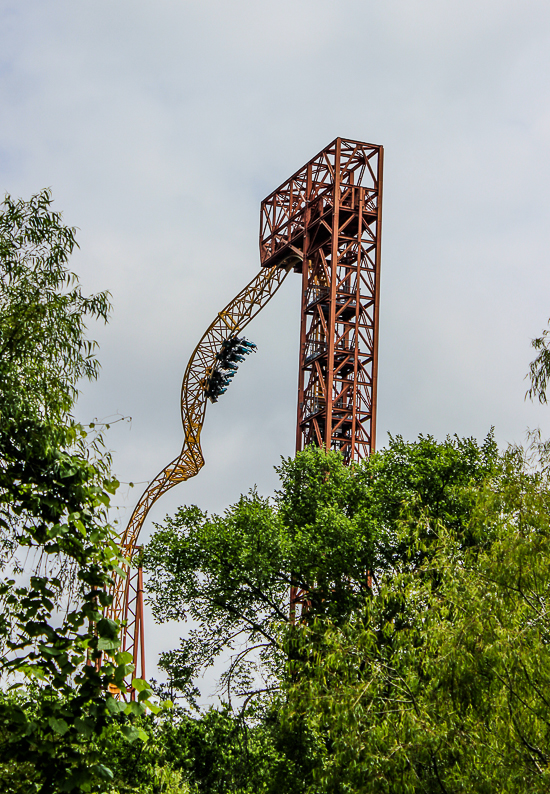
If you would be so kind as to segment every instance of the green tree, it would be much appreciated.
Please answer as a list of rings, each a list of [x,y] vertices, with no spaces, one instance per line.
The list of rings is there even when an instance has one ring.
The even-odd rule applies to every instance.
[[[550,683],[550,623],[547,612],[550,589],[550,491],[547,475],[531,471],[517,450],[508,453],[486,481],[469,487],[468,543],[464,544],[464,529],[450,521],[433,520],[428,511],[402,510],[398,537],[410,550],[408,557],[379,575],[375,596],[343,626],[322,619],[298,628],[303,653],[293,660],[293,676],[286,679],[286,715],[289,727],[307,724],[313,734],[324,738],[311,792],[391,792],[396,794],[414,792],[546,792],[550,781],[550,726],[547,694]]]
[[[550,357],[549,336],[550,332],[548,329],[544,329],[540,337],[533,339],[531,343],[533,348],[538,352],[535,358],[530,364],[528,375],[530,386],[526,395],[531,399],[537,399],[541,404],[546,404],[547,400],[546,392],[550,375]]]
[[[130,713],[108,693],[108,684],[121,682],[128,669],[128,655],[118,654],[119,630],[115,623],[102,617],[102,609],[109,601],[109,581],[120,560],[115,534],[106,517],[110,499],[118,484],[110,472],[109,458],[102,453],[101,438],[87,439],[87,433],[71,416],[80,377],[96,378],[98,367],[93,344],[85,336],[87,318],[106,320],[110,306],[107,292],[86,298],[66,264],[75,245],[75,230],[64,225],[60,215],[51,209],[51,194],[45,190],[27,202],[6,196],[0,211],[0,543],[2,576],[0,586],[3,614],[0,626],[0,671],[4,688],[0,694],[0,768],[3,790],[49,792],[96,789],[113,777],[108,765],[102,763],[92,740],[113,722],[131,739],[138,735]],[[103,654],[103,665],[99,671],[95,664]],[[26,555],[26,565],[20,565],[21,553]]]
[[[357,465],[346,467],[340,455],[311,447],[277,467],[282,487],[272,501],[251,491],[221,516],[208,516],[196,507],[185,507],[158,528],[145,550],[144,565],[149,574],[147,589],[157,621],[191,619],[197,623],[177,649],[161,656],[161,666],[168,671],[172,686],[180,689],[191,699],[196,692],[195,678],[223,652],[232,651],[232,660],[221,680],[229,701],[233,692],[247,698],[254,691],[277,690],[289,648],[284,627],[289,623],[289,594],[291,586],[303,594],[300,621],[310,623],[321,616],[338,625],[349,619],[370,597],[372,585],[382,572],[390,571],[406,558],[410,566],[421,565],[422,553],[410,558],[408,541],[402,538],[399,530],[403,510],[454,526],[467,546],[471,542],[469,522],[473,502],[472,485],[482,483],[496,465],[499,456],[491,434],[481,446],[472,439],[448,439],[442,444],[427,436],[409,445],[399,437],[390,439],[389,447]],[[431,534],[427,528],[424,540],[429,543]]]
[[[197,692],[193,679],[222,652],[232,651],[232,660],[221,681],[229,700],[233,692],[245,697],[256,691],[276,690],[283,660],[278,627],[289,619],[288,600],[291,585],[307,594],[308,607],[304,615],[324,613],[339,621],[361,602],[369,586],[367,574],[373,560],[373,546],[363,507],[366,487],[357,476],[356,467],[345,468],[340,457],[311,447],[294,460],[284,460],[279,470],[283,488],[274,501],[261,497],[253,490],[220,516],[208,516],[196,507],[184,507],[156,531],[144,552],[144,567],[149,573],[147,589],[157,621],[192,619],[198,624],[174,651],[161,655],[161,665],[169,671],[172,687],[179,687],[191,701]]]
[[[196,508],[183,508],[158,529],[145,553],[152,603],[160,620],[195,616],[194,647],[188,642],[162,658],[170,678],[165,690],[191,692],[197,674],[234,641],[235,658],[242,663],[240,679],[234,667],[226,671],[224,685],[244,698],[234,710],[227,704],[193,716],[178,709],[168,718],[149,719],[141,725],[150,738],[145,746],[123,744],[118,734],[102,739],[102,753],[113,759],[114,785],[117,791],[127,787],[158,794],[160,775],[180,775],[191,791],[248,794],[253,792],[306,794],[360,790],[369,772],[363,756],[365,745],[375,748],[379,789],[393,790],[379,780],[405,779],[410,791],[439,791],[430,756],[412,754],[416,778],[409,776],[399,755],[379,758],[384,748],[378,736],[397,732],[393,724],[378,725],[382,710],[388,719],[400,705],[399,684],[386,668],[424,653],[416,629],[436,613],[428,610],[446,598],[447,581],[437,565],[451,547],[458,560],[475,559],[496,540],[493,521],[502,494],[532,487],[535,480],[525,479],[516,456],[501,457],[490,434],[482,445],[471,439],[448,438],[442,444],[427,436],[409,444],[397,436],[385,448],[357,467],[345,467],[340,456],[311,448],[280,465],[281,489],[273,500],[262,499],[254,490],[220,516],[208,516]],[[292,583],[305,591],[304,610],[294,625],[289,620],[289,593]],[[354,714],[354,697],[362,709],[364,686],[375,687],[374,705],[370,700],[362,722]],[[431,641],[436,650],[450,630],[443,622]],[[264,656],[247,664],[246,655],[260,640]]]
[[[124,742],[118,735],[105,737],[103,749],[113,760],[114,790],[135,790],[143,794],[164,794],[164,790],[158,783],[163,778],[179,780],[183,790],[187,784],[191,792],[230,792],[241,794],[263,794],[271,791],[274,778],[281,765],[288,769],[288,763],[284,753],[278,747],[278,726],[270,709],[256,709],[249,725],[245,725],[241,716],[233,714],[228,707],[207,709],[200,715],[191,715],[178,708],[159,719],[147,719],[141,723],[149,736],[146,744]],[[298,783],[295,792],[301,791],[300,782],[304,775],[301,767],[294,778]]]
[[[336,679],[323,663],[331,658],[330,636],[346,636],[375,602],[389,622],[406,627],[407,615],[402,598],[384,599],[386,584],[406,575],[414,578],[432,559],[439,542],[435,528],[442,524],[451,527],[461,554],[479,546],[473,520],[480,491],[488,480],[497,483],[504,477],[501,459],[491,433],[481,445],[472,439],[447,438],[442,444],[427,436],[409,444],[399,437],[391,438],[388,447],[357,466],[346,467],[339,455],[310,447],[278,468],[281,486],[274,500],[263,499],[254,490],[220,516],[209,516],[194,507],[183,508],[159,527],[145,551],[149,594],[158,620],[194,618],[195,626],[179,648],[162,656],[161,663],[169,673],[169,691],[183,690],[188,697],[199,673],[223,651],[232,648],[234,656],[222,679],[228,701],[234,693],[244,698],[244,706],[231,713],[225,705],[221,711],[175,721],[173,729],[178,738],[170,759],[179,758],[189,780],[202,791],[328,792],[326,775],[342,771],[337,765],[337,728],[322,721],[322,697],[317,695],[318,677],[327,683],[327,698]],[[289,596],[291,585],[303,591],[303,610],[294,623],[289,620]],[[333,652],[343,666],[351,643]],[[255,712],[252,696],[259,691],[264,706]],[[200,758],[208,758],[209,776],[202,778]],[[382,648],[389,641],[382,630],[376,634]],[[355,651],[356,668],[351,676],[361,674],[361,660]],[[218,740],[207,742],[214,724]]]

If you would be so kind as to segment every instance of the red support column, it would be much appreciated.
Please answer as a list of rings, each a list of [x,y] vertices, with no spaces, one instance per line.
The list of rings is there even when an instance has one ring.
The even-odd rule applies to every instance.
[[[143,615],[143,572],[141,558],[142,547],[136,547],[135,556],[138,561],[137,567],[130,568],[126,582],[126,589],[124,599],[124,608],[123,619],[126,623],[126,627],[122,634],[123,638],[122,650],[132,654],[134,669],[131,679],[136,677],[145,678],[145,647]],[[131,700],[135,700],[135,693],[130,680],[127,684]]]

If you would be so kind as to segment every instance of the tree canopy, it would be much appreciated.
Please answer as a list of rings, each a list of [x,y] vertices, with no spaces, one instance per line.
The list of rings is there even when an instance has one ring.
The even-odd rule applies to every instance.
[[[388,446],[357,466],[346,468],[338,455],[311,448],[280,465],[281,489],[274,500],[262,499],[253,491],[220,516],[208,516],[194,508],[184,508],[158,530],[145,554],[154,576],[149,586],[157,616],[193,615],[198,624],[190,638],[162,660],[176,687],[186,688],[203,665],[211,663],[222,646],[240,636],[246,650],[270,630],[268,646],[277,652],[262,661],[271,670],[271,687],[247,722],[246,706],[220,741],[228,754],[225,766],[207,782],[187,759],[187,773],[201,791],[285,791],[333,794],[383,792],[546,792],[550,759],[546,693],[550,674],[546,605],[550,592],[550,493],[546,460],[535,465],[519,448],[499,453],[491,433],[481,445],[472,439],[420,437],[415,443],[392,437]],[[305,587],[304,609],[294,622],[289,619],[288,596],[293,582]],[[271,759],[266,767],[244,749],[248,741]],[[180,722],[182,732],[191,723],[200,731],[206,716]],[[242,695],[253,689],[250,669],[247,690],[235,682],[235,692]],[[228,670],[223,682],[228,692]]]
[[[0,777],[3,791],[98,791],[113,778],[97,747],[96,739],[113,723],[130,739],[142,734],[131,724],[135,717],[108,692],[109,684],[120,684],[131,668],[129,654],[119,654],[119,626],[103,617],[103,607],[110,602],[109,582],[120,561],[116,535],[108,520],[107,509],[118,484],[111,474],[109,457],[102,453],[101,438],[75,422],[71,414],[80,377],[96,378],[98,367],[93,344],[85,335],[87,318],[107,320],[110,300],[106,291],[90,297],[83,296],[76,277],[66,265],[75,245],[75,230],[63,224],[61,216],[53,210],[50,192],[44,191],[27,201],[5,198],[0,211],[0,276],[0,596],[3,612],[0,628]],[[137,714],[145,711],[136,703]]]
[[[335,792],[479,792],[547,792],[550,778],[550,726],[547,694],[550,681],[549,625],[547,605],[550,594],[550,493],[546,476],[529,471],[517,450],[506,455],[495,474],[471,492],[470,542],[464,546],[462,532],[440,520],[432,521],[426,512],[413,520],[405,513],[400,533],[408,542],[411,557],[419,557],[420,563],[411,568],[408,558],[380,575],[375,596],[347,624],[338,627],[324,620],[299,627],[302,652],[293,662],[293,676],[286,685],[285,712],[290,725],[308,726],[314,735],[326,737],[314,771],[315,790]],[[426,545],[427,528],[432,539]]]
[[[532,339],[532,346],[537,352],[535,359],[530,363],[528,375],[530,386],[527,392],[526,396],[532,399],[537,399],[541,404],[546,404],[547,400],[547,388],[550,377],[550,364],[549,329],[544,329],[539,337]]]
[[[465,546],[472,543],[470,520],[473,503],[472,490],[495,470],[499,456],[491,434],[481,446],[473,439],[449,438],[441,444],[429,436],[409,445],[400,437],[390,439],[389,447],[357,465],[345,466],[340,456],[311,446],[292,459],[283,460],[278,470],[282,487],[272,500],[251,491],[221,516],[209,516],[195,507],[184,507],[158,527],[145,550],[144,565],[149,574],[149,599],[157,621],[192,619],[196,624],[177,649],[161,656],[161,664],[189,698],[196,694],[195,678],[223,652],[231,651],[233,660],[222,678],[226,693],[251,694],[256,680],[258,690],[275,690],[286,658],[284,626],[289,622],[289,592],[291,587],[302,593],[302,608],[295,617],[307,624],[322,616],[338,625],[349,619],[369,599],[380,575],[407,559],[409,565],[421,564],[422,553],[409,557],[410,544],[400,531],[403,514],[442,522],[456,530]]]

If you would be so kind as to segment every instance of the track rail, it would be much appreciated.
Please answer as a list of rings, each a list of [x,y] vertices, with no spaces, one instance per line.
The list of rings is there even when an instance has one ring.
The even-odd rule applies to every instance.
[[[216,317],[204,334],[192,354],[185,371],[181,392],[181,406],[184,441],[181,453],[157,474],[142,494],[120,539],[120,547],[126,560],[122,573],[114,575],[112,587],[113,602],[108,611],[108,616],[123,622],[122,649],[132,652],[137,671],[138,623],[141,619],[142,608],[132,608],[133,578],[130,570],[135,559],[138,539],[144,522],[153,504],[168,490],[198,474],[205,462],[202,452],[200,438],[206,412],[207,398],[204,392],[205,381],[216,361],[216,356],[225,340],[241,332],[270,300],[280,287],[292,266],[292,261],[286,267],[279,264],[270,268],[263,267],[255,277]],[[141,591],[138,587],[137,598],[141,600]]]

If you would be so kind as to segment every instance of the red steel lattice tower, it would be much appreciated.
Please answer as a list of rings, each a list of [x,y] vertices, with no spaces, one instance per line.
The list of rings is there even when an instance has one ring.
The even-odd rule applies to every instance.
[[[383,146],[337,138],[261,203],[260,249],[261,263],[267,267],[292,265],[302,275],[302,297],[297,429],[297,451],[310,443],[341,452],[346,463],[366,457],[375,447],[382,189]]]
[[[297,435],[297,452],[310,443],[341,452],[346,463],[366,457],[375,447],[383,146],[337,138],[261,203],[260,252],[262,271],[219,313],[198,344],[188,364],[182,388],[182,416],[185,438],[182,451],[148,486],[136,506],[120,543],[128,558],[136,554],[139,532],[152,504],[171,487],[196,475],[205,463],[199,442],[206,406],[204,382],[215,363],[222,341],[242,330],[275,293],[291,268],[302,275],[302,290]],[[141,566],[125,579],[118,575],[113,586],[115,600],[110,615],[127,622],[122,649],[132,652],[136,673],[139,661],[144,676],[143,589]],[[291,609],[308,595],[292,589]]]

